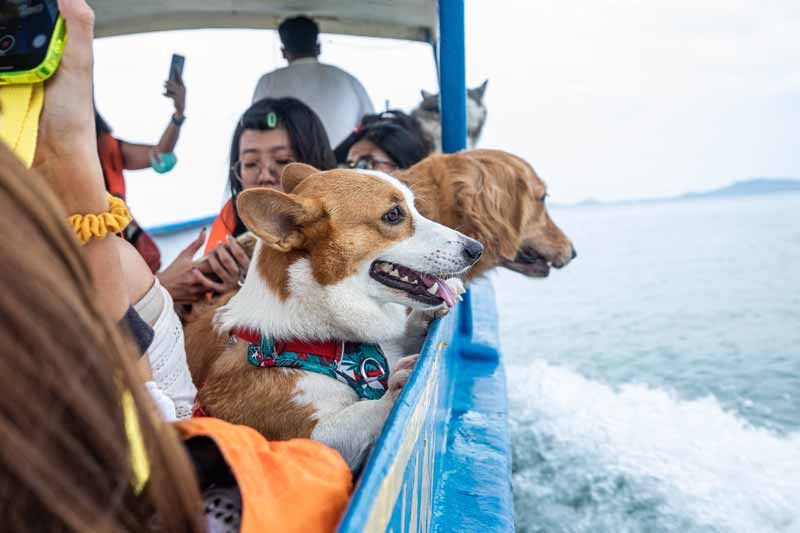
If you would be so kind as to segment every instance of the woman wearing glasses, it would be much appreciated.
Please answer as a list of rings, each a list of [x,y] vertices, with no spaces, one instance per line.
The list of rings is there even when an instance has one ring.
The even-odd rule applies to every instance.
[[[389,173],[410,167],[430,154],[434,145],[424,132],[416,119],[398,110],[390,110],[379,114],[365,115],[359,125],[335,150],[335,155],[339,165],[351,168],[371,169]]]
[[[228,181],[230,197],[213,223],[205,251],[208,260],[205,265],[192,261],[192,257],[202,244],[204,237],[203,232],[159,277],[178,303],[192,303],[200,299],[207,291],[222,294],[237,288],[249,265],[248,255],[234,238],[247,231],[237,213],[236,200],[241,191],[254,187],[281,188],[280,178],[285,166],[292,162],[302,162],[323,170],[335,168],[336,164],[325,129],[317,115],[305,104],[294,98],[265,98],[256,102],[245,111],[237,125],[231,142]],[[211,279],[209,268],[219,281]]]

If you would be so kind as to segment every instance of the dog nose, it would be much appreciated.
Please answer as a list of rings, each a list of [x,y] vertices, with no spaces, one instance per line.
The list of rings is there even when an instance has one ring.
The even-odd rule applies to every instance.
[[[570,260],[572,260],[576,258],[577,257],[577,253],[574,247],[572,247],[571,257]]]
[[[464,256],[472,262],[473,264],[478,261],[482,254],[484,249],[483,245],[479,241],[472,239],[467,239],[464,244],[463,251]]]

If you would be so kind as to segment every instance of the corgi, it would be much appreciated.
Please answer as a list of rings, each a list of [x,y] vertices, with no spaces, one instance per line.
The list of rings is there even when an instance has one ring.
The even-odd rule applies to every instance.
[[[416,356],[406,357],[381,350],[380,343],[403,336],[408,308],[425,312],[453,305],[456,297],[444,279],[463,274],[482,257],[483,244],[452,229],[423,217],[416,209],[413,192],[400,181],[381,172],[339,169],[322,172],[307,165],[296,163],[288,165],[282,177],[283,193],[272,189],[248,189],[239,194],[237,207],[243,222],[257,239],[251,263],[243,286],[216,310],[211,309],[186,326],[187,350],[193,378],[198,387],[197,407],[200,413],[251,426],[270,439],[311,438],[337,449],[355,473],[362,467],[416,361]]]

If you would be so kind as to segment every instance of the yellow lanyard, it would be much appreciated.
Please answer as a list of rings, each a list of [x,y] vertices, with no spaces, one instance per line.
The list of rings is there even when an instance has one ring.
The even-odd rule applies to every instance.
[[[126,390],[123,393],[121,398],[125,424],[125,428],[130,447],[131,463],[134,476],[133,483],[133,487],[136,494],[140,493],[149,479],[150,473],[150,466],[135,404],[131,392]]]
[[[33,161],[37,138],[39,117],[43,105],[44,95],[43,83],[37,83],[0,86],[0,139],[8,145],[24,163],[29,168]]]

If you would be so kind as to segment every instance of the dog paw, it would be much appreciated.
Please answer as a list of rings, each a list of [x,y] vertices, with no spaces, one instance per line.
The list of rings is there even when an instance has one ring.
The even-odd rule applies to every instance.
[[[388,384],[388,391],[393,400],[396,401],[408,381],[419,358],[419,354],[413,355],[401,358],[392,370]]]
[[[414,354],[412,355],[406,356],[399,359],[393,370],[400,370],[405,369],[412,370],[415,366],[418,360],[419,360],[420,354]]]

